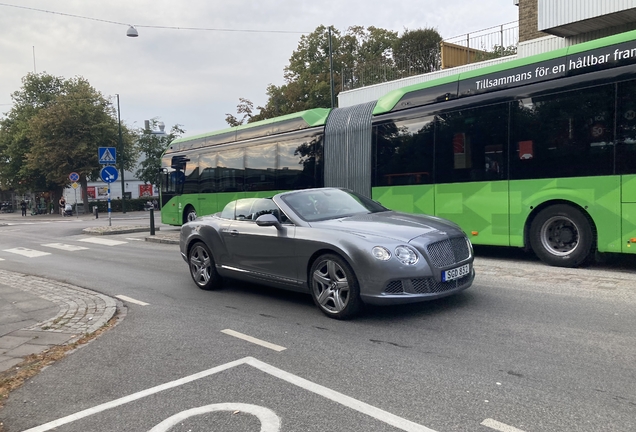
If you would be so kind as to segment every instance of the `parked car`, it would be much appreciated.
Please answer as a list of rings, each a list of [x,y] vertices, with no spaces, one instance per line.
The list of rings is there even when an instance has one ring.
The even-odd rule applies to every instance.
[[[220,213],[201,217],[182,226],[180,234],[180,251],[189,268],[193,280],[200,289],[209,290],[219,288],[224,277],[297,291],[310,293],[319,309],[329,317],[344,319],[355,315],[365,303],[385,305],[424,301],[455,294],[469,287],[474,279],[472,245],[463,231],[453,222],[433,216],[409,214],[391,211],[378,203],[351,191],[337,188],[319,188],[280,193],[270,198],[245,198],[230,202]]]

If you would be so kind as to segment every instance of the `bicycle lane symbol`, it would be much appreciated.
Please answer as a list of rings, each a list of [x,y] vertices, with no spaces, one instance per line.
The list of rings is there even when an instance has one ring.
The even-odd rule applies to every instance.
[[[221,404],[214,404],[186,410],[174,415],[163,421],[159,424],[152,428],[149,432],[167,432],[170,428],[191,417],[217,411],[229,411],[233,412],[238,411],[251,414],[257,417],[261,424],[260,432],[279,432],[281,423],[279,418],[272,410],[256,405],[240,403],[223,403]]]
[[[24,431],[22,432],[45,432],[66,424],[136,401],[163,391],[178,387],[241,365],[247,365],[315,394],[406,432],[435,432],[434,430],[413,422],[353,398],[328,388],[302,378],[270,365],[252,357],[246,357],[186,377],[153,387],[67,416]],[[150,432],[165,432],[182,419],[217,411],[226,411],[232,406],[242,406],[248,412],[256,416],[261,423],[261,432],[278,432],[280,427],[280,421],[274,412],[266,408],[254,405],[229,403],[208,405],[183,411],[168,418],[154,427]]]

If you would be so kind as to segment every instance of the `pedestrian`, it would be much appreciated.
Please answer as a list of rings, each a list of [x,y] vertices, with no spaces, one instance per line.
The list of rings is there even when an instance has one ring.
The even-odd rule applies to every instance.
[[[153,199],[153,206],[155,210],[158,210],[158,203],[157,199]]]
[[[22,217],[23,216],[26,216],[27,205],[24,199],[23,199],[20,204]]]
[[[66,203],[64,196],[62,194],[62,196],[59,201],[60,213],[60,214],[64,216],[65,207]]]

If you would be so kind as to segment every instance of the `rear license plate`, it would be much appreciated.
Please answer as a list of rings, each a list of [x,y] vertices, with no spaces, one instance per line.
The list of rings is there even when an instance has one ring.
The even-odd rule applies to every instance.
[[[442,272],[442,281],[445,282],[457,279],[469,274],[470,270],[470,265],[468,264],[463,265],[463,266],[448,270]]]

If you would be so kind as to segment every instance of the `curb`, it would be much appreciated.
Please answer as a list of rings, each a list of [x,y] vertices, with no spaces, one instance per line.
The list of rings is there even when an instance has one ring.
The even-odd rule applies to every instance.
[[[84,228],[83,231],[85,234],[98,235],[107,235],[122,234],[140,232],[149,232],[149,226],[102,226],[100,227],[94,227]],[[161,227],[156,227],[155,230],[159,231]]]
[[[70,344],[78,340],[82,337],[94,333],[105,325],[117,313],[117,301],[111,297],[69,284],[39,277],[4,270],[0,270],[0,279],[3,285],[44,299],[58,306],[59,310],[54,317],[22,329],[16,330],[0,336],[0,340],[3,350],[0,372],[20,363],[28,355],[45,351],[54,346],[61,346]]]
[[[168,235],[151,236],[145,237],[145,241],[150,242],[168,244],[174,244],[178,245],[179,243],[179,237],[177,233],[177,235],[173,235],[167,234]]]

